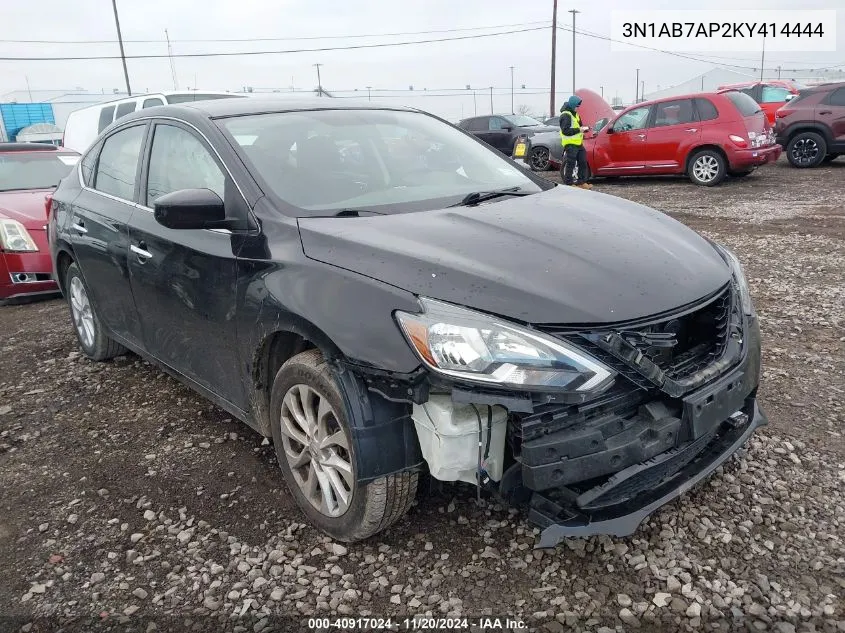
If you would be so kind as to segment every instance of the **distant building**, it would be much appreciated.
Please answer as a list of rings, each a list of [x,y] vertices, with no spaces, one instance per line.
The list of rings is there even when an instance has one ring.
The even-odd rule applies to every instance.
[[[658,89],[644,95],[644,100],[650,100],[690,93],[715,91],[719,86],[729,84],[758,81],[760,77],[759,73],[743,72],[721,68],[714,68],[704,73],[677,85]],[[809,86],[832,81],[845,81],[845,72],[833,71],[822,71],[807,73],[793,73],[785,70],[780,73],[764,75],[764,80],[778,79],[785,80],[794,80],[798,85]]]

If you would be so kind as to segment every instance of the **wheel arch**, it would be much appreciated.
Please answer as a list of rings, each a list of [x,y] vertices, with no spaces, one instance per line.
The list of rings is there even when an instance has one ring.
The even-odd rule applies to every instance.
[[[702,151],[707,150],[713,151],[719,154],[725,162],[726,169],[729,168],[730,164],[727,154],[719,145],[709,144],[704,144],[695,147],[688,152],[685,162],[684,169],[684,173],[688,173],[692,158]]]
[[[71,264],[75,262],[75,257],[71,249],[65,243],[60,243],[57,248],[54,265],[55,269],[56,281],[63,295],[67,294],[65,284],[66,271]]]
[[[787,129],[786,136],[787,144],[796,136],[801,133],[808,132],[812,132],[820,134],[824,139],[829,147],[833,141],[833,135],[830,129],[822,123],[813,121],[814,122],[798,122],[794,124]]]

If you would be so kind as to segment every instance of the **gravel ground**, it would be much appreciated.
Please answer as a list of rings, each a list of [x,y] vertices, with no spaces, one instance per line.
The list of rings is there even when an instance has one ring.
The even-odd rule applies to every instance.
[[[472,488],[449,486],[425,491],[407,517],[389,531],[363,544],[341,546],[307,525],[287,492],[268,442],[134,355],[96,365],[79,356],[64,303],[58,300],[0,308],[0,566],[0,631],[56,630],[59,620],[79,618],[67,630],[215,630],[260,631],[306,629],[308,615],[393,616],[398,623],[407,615],[462,616],[477,631],[481,615],[508,616],[523,623],[512,630],[619,632],[637,630],[845,631],[845,440],[845,208],[842,196],[845,160],[818,169],[798,172],[782,162],[713,189],[696,187],[681,179],[616,180],[599,183],[596,190],[650,204],[732,247],[743,261],[761,319],[764,341],[764,373],[760,396],[772,422],[707,483],[654,514],[631,538],[568,539],[554,551],[533,550],[536,533],[517,512],[488,503],[477,506]]]

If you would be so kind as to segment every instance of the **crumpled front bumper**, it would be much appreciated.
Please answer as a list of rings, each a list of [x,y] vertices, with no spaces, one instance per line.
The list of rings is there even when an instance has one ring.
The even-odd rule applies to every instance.
[[[656,487],[621,503],[598,508],[572,511],[572,507],[565,508],[542,496],[534,494],[528,519],[543,529],[536,548],[552,548],[565,537],[583,537],[600,534],[614,535],[620,537],[632,534],[644,519],[659,508],[689,490],[708,476],[746,443],[755,429],[769,422],[754,398],[748,398],[748,412],[742,411],[747,420],[743,425],[739,420],[725,420],[711,435],[703,436],[703,446],[694,446],[699,440],[666,452],[647,462],[632,466],[614,475],[605,485],[612,489],[639,479],[636,485],[643,486],[642,478],[652,478]],[[661,476],[678,460],[689,461],[667,479]],[[552,517],[563,511],[569,512],[570,518],[558,524]],[[597,492],[590,495],[595,501]]]

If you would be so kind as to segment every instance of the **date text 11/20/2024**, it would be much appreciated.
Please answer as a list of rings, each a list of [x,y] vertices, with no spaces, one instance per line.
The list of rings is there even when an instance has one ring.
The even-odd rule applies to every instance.
[[[500,617],[490,617],[470,618],[461,617],[453,618],[419,617],[407,618],[348,617],[328,618],[308,618],[307,625],[309,630],[320,631],[339,630],[358,631],[456,631],[467,630],[494,631],[500,630],[505,631],[528,630],[528,625],[518,618]]]

